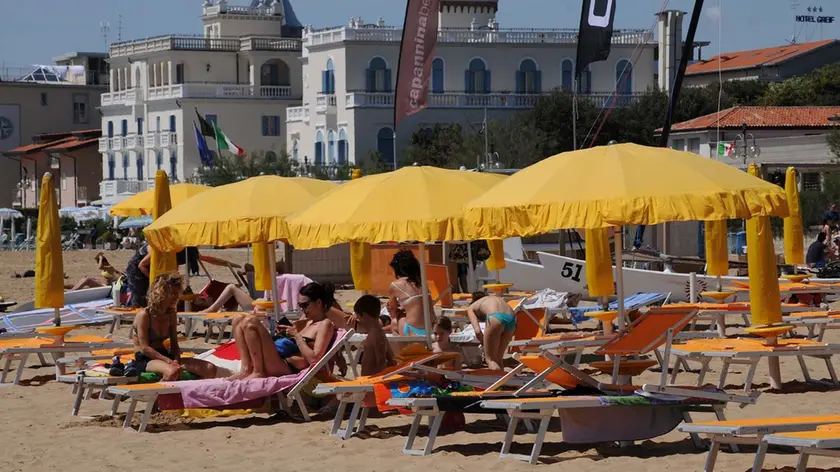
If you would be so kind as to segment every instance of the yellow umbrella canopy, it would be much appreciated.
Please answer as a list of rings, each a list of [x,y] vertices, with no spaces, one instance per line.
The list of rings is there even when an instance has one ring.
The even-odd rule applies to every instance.
[[[288,239],[286,220],[288,216],[305,208],[321,196],[338,186],[330,182],[306,178],[290,178],[275,176],[260,176],[209,190],[197,195],[171,211],[143,231],[152,246],[167,251],[177,251],[184,247],[192,247],[205,245],[228,246]]]
[[[433,167],[411,166],[392,172],[367,176],[345,184],[316,202],[305,210],[289,219],[290,241],[297,249],[321,248],[352,241],[374,243],[386,241],[454,241],[475,239],[463,223],[463,205],[503,181],[505,177],[494,174],[442,169]]]
[[[39,204],[36,247],[35,276],[35,308],[53,308],[58,309],[64,307],[64,297],[63,258],[61,240],[61,230],[54,184],[50,173],[45,173],[42,180]],[[56,310],[55,324],[60,326],[60,313]]]
[[[152,216],[154,220],[158,220],[172,208],[168,176],[163,170],[158,170],[156,174],[154,194],[154,202],[152,210]],[[151,256],[150,281],[154,281],[157,276],[170,272],[174,272],[178,270],[176,255],[174,251],[162,251],[153,247],[151,247]]]
[[[707,269],[706,274],[719,277],[728,275],[729,269],[728,243],[727,236],[727,220],[714,220],[705,222],[705,242]]]
[[[126,217],[136,217],[152,214],[155,198],[155,189],[152,189],[139,193],[113,206],[110,210],[111,216]],[[210,189],[211,187],[200,185],[185,183],[170,186],[170,196],[172,207],[176,207],[185,201],[194,196]]]
[[[804,239],[799,192],[798,188],[796,171],[794,167],[789,167],[786,172],[785,192],[787,196],[790,212],[790,216],[784,219],[784,233],[785,263],[791,265],[800,265],[805,263],[804,252]]]
[[[765,216],[749,218],[746,223],[747,252],[749,279],[752,325],[759,326],[782,323],[781,299],[770,218]],[[751,162],[747,172],[754,177],[759,177],[760,173],[758,166]]]
[[[466,206],[466,224],[477,231],[476,237],[484,239],[542,234],[559,229],[582,228],[586,229],[625,225],[650,225],[673,221],[719,220],[757,216],[788,216],[787,200],[782,188],[750,176],[726,164],[691,153],[631,144],[615,144],[560,154],[537,163],[519,172]]]

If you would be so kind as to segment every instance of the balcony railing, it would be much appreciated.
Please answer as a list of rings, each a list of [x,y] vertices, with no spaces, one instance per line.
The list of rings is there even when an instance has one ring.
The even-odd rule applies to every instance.
[[[114,137],[110,138],[111,142],[111,150],[114,151],[120,151],[124,149],[125,147],[125,142],[126,138],[122,136],[116,136],[118,137]]]
[[[161,148],[173,147],[177,146],[178,142],[178,137],[177,133],[173,132],[159,132],[159,142]]]
[[[203,83],[188,83],[182,84],[153,87],[149,88],[149,101],[155,100],[187,98],[207,98],[230,99],[252,98],[257,99],[293,99],[292,86],[267,86],[257,87],[247,84],[225,84]]]
[[[316,113],[324,113],[331,110],[334,111],[337,105],[336,95],[332,94],[318,94],[316,98]]]
[[[539,99],[549,96],[550,92],[537,94],[501,93],[480,94],[457,92],[449,92],[445,93],[432,93],[428,95],[430,108],[503,108],[526,109],[534,107]],[[346,108],[390,108],[394,106],[394,94],[385,92],[351,92],[346,95],[345,102]],[[636,101],[641,94],[615,95],[597,92],[578,96],[582,100],[589,100],[595,107],[614,106],[620,107],[628,106]]]
[[[154,182],[152,181],[124,180],[108,180],[100,182],[100,199],[112,199],[127,194],[134,194],[145,191],[154,187]]]
[[[310,113],[309,104],[304,104],[304,106],[296,107],[287,107],[287,122],[310,122]]]
[[[130,150],[142,149],[144,146],[144,136],[135,134],[131,134],[126,136],[125,143],[125,149]]]
[[[110,57],[118,57],[165,51],[205,51],[228,52],[253,51],[278,51],[299,52],[302,48],[302,39],[265,36],[227,37],[218,37],[214,38],[203,36],[179,35],[165,35],[156,37],[112,44],[110,50]]]
[[[107,152],[111,150],[111,142],[110,138],[106,137],[103,137],[98,139],[98,148],[100,153],[102,153]]]
[[[578,44],[578,29],[531,29],[525,28],[507,29],[482,27],[473,29],[469,28],[444,28],[439,32],[438,43],[483,43],[506,44]],[[345,41],[394,42],[400,42],[402,38],[402,28],[386,26],[382,27],[365,25],[360,27],[344,27],[305,32],[304,43],[308,46],[325,45]],[[612,37],[612,45],[634,45],[653,42],[653,35],[648,30],[615,30]]]
[[[146,134],[144,138],[144,145],[145,149],[151,149],[160,148],[160,140],[158,132],[151,132]]]
[[[125,90],[101,94],[101,102],[102,106],[119,105],[133,105],[142,100],[142,89],[134,88]]]

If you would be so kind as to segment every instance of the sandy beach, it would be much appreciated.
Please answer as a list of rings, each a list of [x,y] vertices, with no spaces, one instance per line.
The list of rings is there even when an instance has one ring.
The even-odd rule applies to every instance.
[[[623,449],[612,445],[575,446],[562,443],[562,434],[552,427],[542,452],[542,464],[535,466],[510,460],[498,461],[498,454],[504,435],[504,426],[489,416],[468,416],[464,430],[440,436],[431,457],[412,457],[401,453],[411,419],[405,415],[370,419],[368,432],[345,442],[326,435],[332,418],[319,418],[302,425],[264,415],[216,420],[186,420],[170,415],[154,415],[150,431],[141,435],[121,429],[121,418],[74,418],[70,415],[73,398],[69,386],[56,383],[52,366],[25,369],[23,386],[0,386],[0,471],[47,471],[80,472],[92,470],[223,471],[263,468],[288,470],[397,471],[422,469],[448,471],[522,471],[562,467],[567,470],[640,472],[665,470],[702,471],[706,451],[695,450],[687,435],[676,432]],[[732,406],[725,411],[730,419],[798,415],[837,414],[840,403],[840,391],[796,382],[802,375],[795,360],[782,360],[783,379],[790,381],[785,392],[768,391],[766,362],[760,366],[755,383],[764,392],[757,404],[743,409]],[[0,291],[6,299],[31,300],[34,289],[34,279],[12,279],[14,273],[22,273],[34,265],[34,252],[0,254]],[[65,252],[66,272],[71,283],[94,272],[93,251]],[[750,471],[755,448],[743,448],[740,454],[721,452],[716,471]],[[765,470],[794,470],[796,454],[774,451],[767,457]],[[840,471],[838,459],[812,458],[808,471]],[[83,403],[83,416],[105,415],[111,402],[91,400]],[[745,369],[734,365],[729,376],[731,390],[741,389]],[[239,263],[247,262],[246,251],[205,252]],[[825,366],[820,360],[807,360],[813,378],[828,378]],[[132,252],[108,252],[109,260],[122,269]],[[534,436],[524,434],[514,452],[527,452]],[[658,374],[648,372],[637,381],[655,383]],[[680,377],[688,385],[696,381],[696,374],[688,373]],[[840,342],[836,331],[830,331],[826,341]],[[712,415],[696,415],[695,420],[714,419]],[[123,328],[116,337],[123,340],[129,329]],[[715,379],[721,364],[715,362],[713,375]],[[83,331],[103,333],[105,329],[97,328]],[[222,280],[228,280],[220,270],[216,275]],[[342,298],[352,298],[354,293],[343,293]],[[188,345],[201,346],[192,340]]]

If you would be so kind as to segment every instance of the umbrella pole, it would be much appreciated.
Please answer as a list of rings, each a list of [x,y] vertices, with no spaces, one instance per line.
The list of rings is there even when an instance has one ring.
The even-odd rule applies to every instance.
[[[190,288],[190,255],[189,248],[185,248],[185,288]],[[185,300],[185,312],[191,312],[192,309],[190,300]]]
[[[273,304],[273,313],[269,315],[268,319],[269,327],[269,331],[273,337],[276,327],[276,318],[280,312],[279,307],[276,270],[276,256],[275,252],[276,246],[276,242],[268,242],[268,256],[271,263],[271,271],[272,275],[271,280],[271,293]]]
[[[419,260],[421,272],[422,294],[424,318],[424,325],[426,336],[427,348],[432,349],[432,339],[431,335],[432,331],[432,321],[429,313],[430,309],[429,302],[429,293],[428,284],[426,276],[426,252],[425,243],[419,243]]]
[[[474,261],[473,262],[472,252],[471,248],[472,242],[467,242],[468,262],[468,275],[467,286],[466,288],[468,293],[476,292],[475,284]]]
[[[614,238],[616,261],[617,298],[618,312],[618,326],[619,330],[623,330],[625,326],[624,288],[623,273],[623,241],[621,237]]]

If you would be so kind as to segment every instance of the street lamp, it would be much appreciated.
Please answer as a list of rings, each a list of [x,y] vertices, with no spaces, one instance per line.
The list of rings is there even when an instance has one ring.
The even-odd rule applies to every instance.
[[[754,135],[748,132],[747,124],[743,121],[741,129],[741,134],[737,135],[735,139],[736,150],[740,150],[740,157],[742,158],[744,166],[746,167],[748,158],[754,160],[760,158],[761,150]],[[752,144],[750,146],[750,140],[752,140]],[[737,146],[740,141],[741,146]]]

